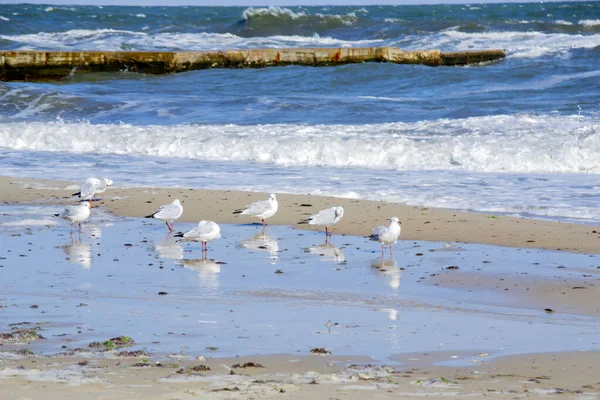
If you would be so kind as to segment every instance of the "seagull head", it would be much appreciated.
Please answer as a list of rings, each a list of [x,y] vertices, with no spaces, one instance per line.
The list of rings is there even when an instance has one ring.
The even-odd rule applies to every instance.
[[[83,202],[79,204],[81,205],[80,206],[85,208],[89,208],[91,207],[89,202]]]
[[[112,180],[108,178],[103,178],[107,186],[109,186],[113,185],[113,180]]]
[[[175,199],[172,204],[182,205],[181,204],[181,203],[179,199]]]
[[[269,196],[269,200],[274,201],[276,200],[276,195],[274,194],[270,194]]]
[[[343,207],[339,206],[335,208],[335,215],[336,219],[337,217],[341,218],[343,216],[344,212],[344,211]]]
[[[392,217],[390,221],[391,223],[395,223],[401,225],[401,223],[397,217]]]

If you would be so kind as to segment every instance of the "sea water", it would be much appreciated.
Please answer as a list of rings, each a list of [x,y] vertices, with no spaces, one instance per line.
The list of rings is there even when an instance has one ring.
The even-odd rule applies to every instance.
[[[105,175],[124,187],[146,185],[316,194],[389,201],[405,204],[597,223],[600,209],[600,2],[555,2],[551,3],[343,7],[163,7],[0,5],[0,50],[216,50],[258,48],[398,46],[406,50],[433,49],[456,51],[501,48],[508,54],[505,60],[466,67],[428,67],[419,65],[367,64],[315,68],[295,66],[260,69],[218,69],[157,76],[127,72],[80,74],[52,83],[0,82],[0,174],[15,176],[83,180],[91,175]]]
[[[335,234],[326,244],[324,232],[301,231],[285,226],[269,226],[263,230],[260,224],[221,225],[222,238],[208,243],[208,252],[203,256],[201,243],[179,241],[160,221],[117,217],[96,206],[80,232],[69,233],[69,222],[51,216],[63,210],[61,206],[1,206],[0,211],[0,241],[8,246],[0,248],[0,312],[0,332],[9,332],[14,325],[25,328],[38,326],[45,338],[26,345],[35,353],[54,354],[70,349],[87,348],[89,343],[124,335],[134,338],[138,347],[155,354],[179,353],[189,356],[225,357],[261,354],[309,354],[311,348],[325,347],[335,355],[368,355],[379,361],[389,361],[395,354],[447,351],[447,362],[466,364],[483,362],[497,356],[543,352],[596,350],[600,339],[599,316],[571,313],[556,299],[550,304],[530,302],[513,291],[491,290],[482,287],[454,288],[449,284],[434,285],[434,275],[467,274],[499,283],[526,275],[529,283],[557,280],[579,286],[582,278],[597,272],[598,256],[534,249],[528,250],[496,246],[399,240],[390,259],[387,251],[382,261],[380,245],[362,237]],[[194,223],[177,223],[178,230],[192,230]],[[553,307],[554,313],[545,312],[544,307]],[[460,270],[446,270],[451,264]]]

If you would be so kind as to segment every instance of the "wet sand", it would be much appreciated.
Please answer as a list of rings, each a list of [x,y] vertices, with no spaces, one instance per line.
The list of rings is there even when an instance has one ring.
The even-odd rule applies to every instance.
[[[568,224],[312,196],[278,195],[281,211],[268,223],[294,226],[298,219],[327,206],[342,204],[346,210],[344,221],[334,227],[333,246],[322,246],[323,234],[273,226],[262,236],[249,218],[233,216],[230,211],[267,196],[255,193],[177,189],[109,189],[79,238],[71,241],[66,222],[45,219],[64,204],[72,204],[75,182],[0,178],[0,201],[21,209],[6,208],[0,219],[0,238],[10,246],[0,249],[0,316],[0,334],[34,323],[48,339],[18,344],[0,341],[0,399],[48,398],[53,399],[115,399],[135,396],[153,399],[218,398],[375,398],[484,396],[494,398],[544,397],[597,398],[600,390],[597,368],[600,358],[598,334],[599,300],[598,237],[593,226]],[[209,244],[209,256],[225,262],[198,260],[199,245],[176,245],[167,236],[163,222],[111,216],[140,217],[177,197],[184,201],[184,216],[174,227],[185,230],[202,217],[224,224],[224,239]],[[378,264],[379,246],[355,235],[364,235],[394,214],[403,221],[402,239],[395,248],[395,261]],[[87,343],[121,334],[134,334],[139,346],[120,350],[144,350],[147,354],[134,358],[115,357],[118,351],[90,352]],[[309,355],[311,346],[323,346],[334,355]],[[81,346],[89,351],[66,356],[59,353]],[[252,361],[265,368],[231,366]],[[210,371],[184,370],[201,364],[210,367]],[[35,352],[24,356],[15,353],[25,349]],[[334,327],[323,326],[330,317]],[[9,219],[18,213],[17,225]],[[504,246],[479,246],[472,242]]]
[[[600,227],[590,225],[563,223],[531,219],[407,206],[382,202],[302,195],[278,194],[279,212],[267,223],[278,225],[295,225],[299,220],[324,208],[340,204],[345,210],[344,219],[333,228],[334,232],[355,235],[368,235],[375,226],[388,223],[390,217],[397,216],[402,223],[402,240],[417,240],[476,243],[525,248],[557,249],[576,252],[600,253]],[[106,193],[105,207],[118,216],[142,217],[151,213],[160,205],[167,204],[179,197],[185,209],[180,222],[196,222],[202,219],[209,219],[221,223],[246,223],[256,221],[246,216],[234,216],[231,212],[257,200],[267,199],[268,194],[262,193],[206,190],[175,188],[119,188],[117,183],[116,187],[109,188]],[[78,189],[79,182],[73,182],[0,177],[0,201],[9,204],[24,202],[51,202],[65,204],[72,203],[75,199],[70,195]],[[296,226],[301,229],[320,229],[306,226]]]
[[[459,369],[435,366],[429,362],[431,354],[410,354],[407,358],[414,360],[403,366],[369,365],[364,358],[346,358],[323,356],[283,356],[249,357],[230,359],[188,360],[168,359],[164,360],[125,358],[31,357],[3,362],[0,372],[0,398],[5,399],[26,399],[35,398],[56,399],[121,399],[125,398],[168,399],[213,398],[217,399],[280,398],[311,399],[315,398],[356,399],[372,398],[389,399],[420,397],[447,398],[481,397],[502,399],[529,398],[567,398],[596,399],[600,390],[600,379],[597,374],[597,366],[600,361],[600,353],[562,353],[506,357],[489,363]],[[263,367],[237,367],[249,362]],[[363,363],[351,365],[356,359]]]

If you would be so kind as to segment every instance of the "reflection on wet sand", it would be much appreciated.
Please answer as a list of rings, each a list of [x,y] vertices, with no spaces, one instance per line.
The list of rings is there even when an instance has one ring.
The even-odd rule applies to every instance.
[[[76,241],[73,237],[70,244],[61,246],[60,247],[67,256],[68,260],[73,263],[80,264],[85,269],[90,269],[92,264],[91,244],[82,242],[80,236]]]
[[[86,226],[87,234],[92,237],[96,239],[102,238],[101,237],[102,233],[100,226],[92,224],[87,224]]]
[[[257,251],[266,251],[270,255],[272,260],[278,260],[278,256],[279,248],[277,239],[265,234],[264,229],[261,233],[241,242],[242,246],[247,249]]]
[[[393,308],[383,308],[381,309],[378,311],[385,312],[388,314],[388,319],[394,321],[396,321],[398,318],[398,310]]]
[[[392,260],[385,261],[380,258],[378,258],[371,261],[370,266],[371,264],[372,269],[376,271],[378,275],[384,276],[388,282],[388,284],[391,288],[396,289],[400,288],[401,276],[401,271],[398,266],[397,263]]]
[[[205,258],[201,259],[185,259],[181,260],[182,267],[198,271],[198,278],[201,286],[211,289],[218,289],[220,285],[219,280],[219,275],[223,262],[220,262]]]
[[[183,248],[175,239],[171,234],[169,234],[161,240],[156,242],[154,246],[154,250],[159,258],[168,259],[179,260],[183,258],[183,254],[184,252]]]
[[[335,246],[329,243],[325,243],[317,246],[310,247],[305,249],[305,252],[321,256],[320,261],[345,262],[345,257],[342,249]]]

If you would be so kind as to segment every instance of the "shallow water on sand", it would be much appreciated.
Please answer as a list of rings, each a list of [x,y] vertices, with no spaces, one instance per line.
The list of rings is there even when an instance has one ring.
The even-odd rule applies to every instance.
[[[424,283],[427,277],[454,264],[473,273],[494,274],[501,272],[527,273],[530,277],[567,277],[570,268],[596,270],[597,257],[579,254],[478,245],[401,241],[394,247],[394,260],[381,260],[380,246],[361,237],[334,235],[330,245],[324,243],[324,233],[298,230],[283,226],[268,226],[263,234],[258,224],[222,225],[222,239],[209,243],[207,259],[202,259],[201,243],[177,243],[161,221],[115,217],[95,207],[81,234],[69,235],[68,223],[51,217],[63,207],[0,206],[0,332],[10,331],[8,324],[23,322],[39,323],[46,339],[29,344],[32,351],[51,354],[121,335],[132,336],[138,347],[153,353],[222,356],[287,353],[308,354],[312,347],[325,347],[335,355],[368,355],[377,360],[390,360],[395,354],[424,351],[448,351],[452,362],[467,362],[474,354],[487,353],[490,357],[522,353],[595,349],[600,341],[598,318],[578,315],[552,314],[520,304],[518,309],[507,305],[497,294],[440,287]],[[190,230],[195,224],[177,223],[176,230]]]

